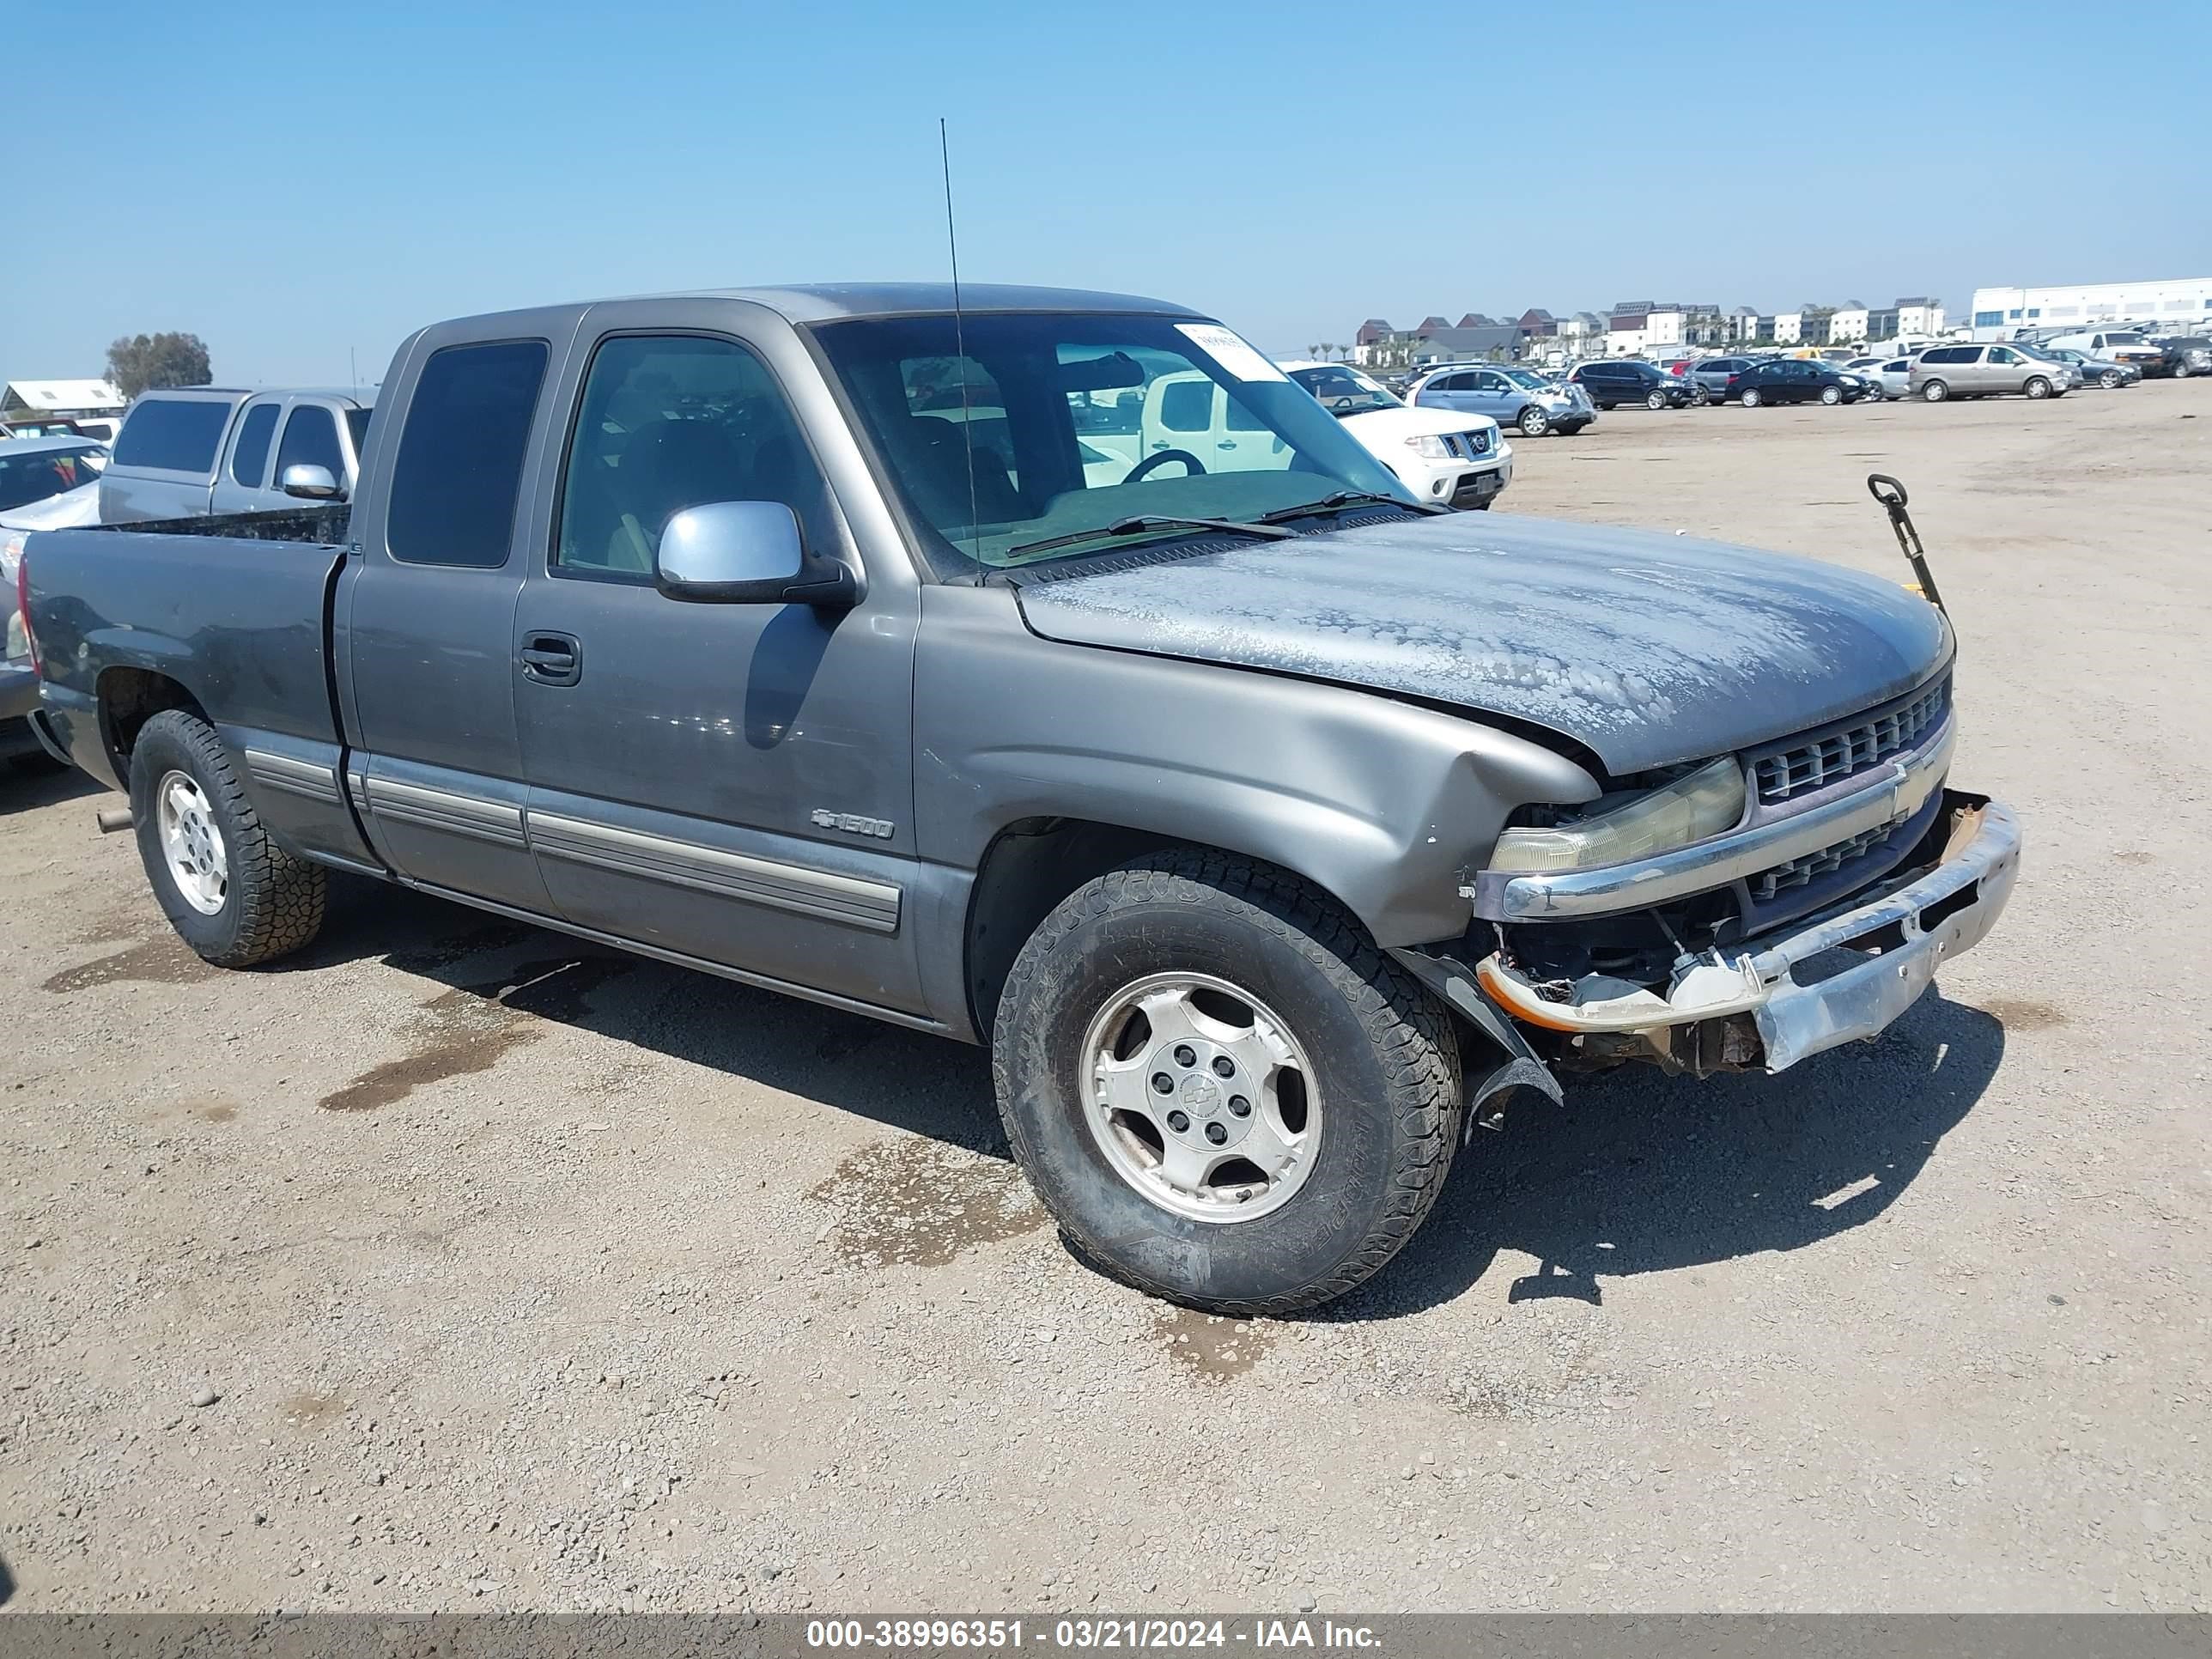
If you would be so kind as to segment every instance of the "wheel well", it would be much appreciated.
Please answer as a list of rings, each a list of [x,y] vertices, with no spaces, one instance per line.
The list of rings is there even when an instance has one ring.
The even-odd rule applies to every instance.
[[[179,682],[155,672],[134,668],[112,668],[100,674],[97,687],[101,734],[119,775],[127,778],[130,756],[138,732],[155,714],[180,708],[206,720],[205,710]]]
[[[988,1044],[1000,996],[1015,957],[1042,921],[1062,900],[1096,877],[1145,852],[1181,843],[1173,838],[1107,823],[1072,818],[1037,817],[1016,821],[1002,830],[984,854],[970,898],[963,951],[969,1009],[979,1036]]]

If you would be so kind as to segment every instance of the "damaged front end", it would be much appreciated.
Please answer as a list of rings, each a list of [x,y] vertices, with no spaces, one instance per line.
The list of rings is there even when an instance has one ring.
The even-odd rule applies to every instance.
[[[1942,963],[1978,943],[2003,909],[2017,874],[2021,829],[2011,810],[1984,797],[1941,789],[1904,822],[1919,831],[1889,874],[1788,924],[1732,943],[1717,942],[1731,930],[1709,913],[1741,902],[1742,893],[1725,889],[1680,902],[1565,925],[1496,924],[1497,948],[1472,964],[1479,987],[1505,1014],[1544,1035],[1534,1045],[1561,1067],[1601,1066],[1634,1058],[1697,1076],[1734,1069],[1778,1072],[1826,1048],[1878,1035],[1924,992]],[[1700,933],[1713,941],[1692,949],[1686,940]]]
[[[1570,1071],[1642,1060],[1679,1073],[1782,1069],[1838,1044],[1878,1035],[1924,992],[1942,962],[1978,943],[2002,913],[2017,875],[2021,827],[2003,804],[1946,787],[1956,738],[1948,666],[1912,690],[1861,714],[1736,756],[1644,780],[1577,812],[1543,811],[1507,827],[1488,863],[1463,889],[1476,918],[1466,938],[1441,954],[1474,981],[1483,1004],[1511,1022],[1506,1053]]]

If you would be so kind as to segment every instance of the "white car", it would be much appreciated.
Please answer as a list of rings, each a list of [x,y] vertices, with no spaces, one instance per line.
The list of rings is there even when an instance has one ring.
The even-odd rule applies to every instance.
[[[1290,361],[1279,366],[1342,422],[1346,430],[1422,499],[1470,509],[1486,509],[1511,481],[1514,453],[1495,420],[1485,415],[1409,407],[1368,375],[1346,364]]]
[[[1900,400],[1907,396],[1912,358],[1906,356],[1881,360],[1872,367],[1853,369],[1864,378],[1879,383],[1885,400]]]
[[[58,529],[98,523],[98,477],[107,463],[109,450],[95,440],[77,436],[13,439],[0,447],[0,529]]]

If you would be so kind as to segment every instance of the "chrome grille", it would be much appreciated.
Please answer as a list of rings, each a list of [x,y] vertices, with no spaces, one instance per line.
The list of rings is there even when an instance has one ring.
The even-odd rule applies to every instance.
[[[1870,830],[1755,876],[1747,884],[1752,900],[1761,904],[1771,901],[1784,890],[1809,884],[1814,878],[1832,873],[1886,841],[1897,829],[1894,823]]]
[[[1948,708],[1950,683],[1948,676],[1917,696],[1863,721],[1754,762],[1759,800],[1769,805],[1816,791],[1914,745],[1923,735],[1938,727]]]
[[[1468,460],[1480,459],[1488,454],[1491,447],[1491,439],[1488,431],[1473,431],[1444,434],[1444,448],[1452,458]]]

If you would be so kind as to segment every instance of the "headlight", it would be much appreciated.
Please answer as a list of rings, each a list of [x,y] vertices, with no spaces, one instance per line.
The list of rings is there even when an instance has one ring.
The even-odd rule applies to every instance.
[[[1672,784],[1651,791],[1611,811],[1553,827],[1508,829],[1499,836],[1488,866],[1498,871],[1550,872],[1612,865],[1676,848],[1733,828],[1742,815],[1746,796],[1742,768],[1730,757],[1715,762]]]
[[[1441,436],[1431,434],[1407,437],[1404,441],[1421,458],[1428,459],[1447,459],[1451,456]]]

